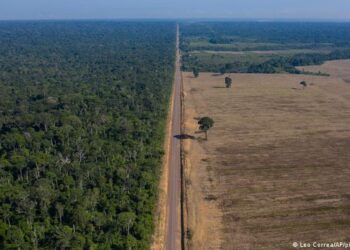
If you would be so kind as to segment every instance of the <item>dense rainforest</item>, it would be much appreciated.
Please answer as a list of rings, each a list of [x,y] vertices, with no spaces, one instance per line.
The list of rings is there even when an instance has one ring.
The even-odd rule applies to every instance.
[[[191,71],[195,68],[200,71],[243,73],[277,73],[281,72],[298,73],[305,73],[299,71],[294,67],[316,64],[321,64],[327,60],[350,59],[350,23],[288,22],[234,22],[222,21],[220,22],[184,22],[181,26],[181,48],[183,52],[183,71]]]
[[[58,21],[43,21],[39,22],[0,22],[0,249],[148,249],[153,229],[153,219],[162,154],[165,122],[174,69],[175,53],[175,23],[166,22]]]
[[[238,42],[251,42],[258,43],[254,49],[257,50],[264,50],[264,46],[272,44],[279,49],[284,48],[283,46],[289,45],[293,47],[304,48],[313,48],[328,45],[334,47],[339,47],[350,46],[350,23],[322,22],[259,22],[255,21],[247,22],[231,22],[227,21],[215,22],[190,22],[182,23],[181,27],[182,43],[182,49],[187,51],[191,39],[196,38],[207,39],[210,44],[228,44]],[[213,49],[212,47],[208,47],[198,45],[195,47],[191,49]],[[243,50],[248,50],[252,48],[243,48]],[[227,48],[227,50],[232,50],[232,48]],[[270,50],[270,47],[265,48]],[[223,48],[218,49],[222,50]]]

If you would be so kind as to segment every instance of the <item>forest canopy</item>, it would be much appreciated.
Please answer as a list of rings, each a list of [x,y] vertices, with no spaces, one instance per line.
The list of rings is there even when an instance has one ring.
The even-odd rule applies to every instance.
[[[181,48],[183,51],[183,71],[191,71],[195,68],[201,71],[240,73],[278,73],[282,72],[297,73],[304,73],[296,69],[296,66],[302,66],[314,64],[321,64],[327,60],[350,59],[350,23],[344,23],[298,22],[234,22],[230,21],[208,22],[184,22],[181,26]]]
[[[133,22],[83,21],[67,22],[42,21],[38,22],[0,22],[0,29],[0,249],[148,249],[153,229],[153,216],[163,151],[162,145],[169,98],[173,76],[175,56],[175,22]]]

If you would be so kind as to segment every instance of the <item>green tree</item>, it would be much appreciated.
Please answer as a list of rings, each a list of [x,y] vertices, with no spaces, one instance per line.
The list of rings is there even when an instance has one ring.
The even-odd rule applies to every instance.
[[[300,84],[303,88],[304,90],[307,86],[307,85],[306,81],[301,81]]]
[[[198,68],[193,68],[192,72],[193,72],[194,77],[197,78],[199,76],[199,72]]]
[[[29,243],[25,243],[24,235],[21,229],[15,226],[10,226],[12,227],[9,227],[6,233],[6,242],[5,249],[19,249],[24,248],[24,249],[29,247]]]
[[[56,209],[57,215],[59,219],[60,225],[62,222],[62,218],[64,214],[64,205],[60,203],[56,203],[55,207]]]
[[[202,117],[199,121],[198,120],[199,128],[202,132],[204,132],[206,137],[205,138],[207,141],[207,136],[208,130],[214,126],[214,120],[212,118],[208,117]]]
[[[225,77],[225,82],[226,88],[230,88],[232,85],[232,79],[229,77]]]
[[[221,67],[219,70],[219,71],[222,75],[226,73],[226,67]]]
[[[132,227],[135,222],[136,216],[133,212],[124,212],[118,215],[118,220],[123,229],[127,236],[128,235],[129,235],[131,227]]]
[[[54,229],[53,238],[52,236],[51,246],[55,248],[62,249],[70,249],[72,246],[72,242],[74,237],[74,233],[72,229],[71,228],[67,226],[62,226],[64,227],[57,227]]]
[[[23,169],[27,168],[26,167],[26,157],[21,154],[17,152],[14,152],[10,159],[10,162],[12,165],[16,170],[14,174],[16,177],[17,178],[18,176],[21,181],[23,178]]]

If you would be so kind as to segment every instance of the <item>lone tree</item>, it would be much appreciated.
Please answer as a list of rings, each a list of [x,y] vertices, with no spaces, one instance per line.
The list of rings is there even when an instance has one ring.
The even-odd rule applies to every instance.
[[[301,85],[303,86],[303,89],[307,87],[307,85],[306,81],[301,81],[300,84]]]
[[[193,68],[193,74],[196,79],[199,75],[199,70],[197,68]]]
[[[199,129],[204,132],[205,132],[205,137],[206,135],[205,139],[207,140],[207,133],[210,128],[213,127],[214,123],[214,120],[212,118],[208,117],[203,117],[198,121],[199,127]]]
[[[222,75],[226,73],[226,68],[225,67],[221,67],[219,70],[220,74]]]
[[[226,88],[230,88],[232,85],[232,79],[229,77],[225,77],[225,82]]]

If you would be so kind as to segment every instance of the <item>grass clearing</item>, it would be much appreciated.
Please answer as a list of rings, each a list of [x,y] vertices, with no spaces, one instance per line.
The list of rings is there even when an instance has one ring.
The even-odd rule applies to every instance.
[[[292,242],[297,241],[307,242],[320,241],[324,242],[349,241],[350,201],[350,154],[350,86],[337,77],[328,77],[281,74],[270,75],[264,74],[232,74],[233,84],[231,89],[224,88],[224,76],[218,76],[211,73],[201,73],[199,78],[193,78],[191,73],[184,73],[185,111],[186,134],[202,137],[198,132],[195,117],[210,116],[215,120],[215,126],[208,134],[209,140],[184,140],[184,147],[186,158],[186,175],[188,180],[189,212],[189,226],[193,232],[192,241],[193,249],[292,249]],[[303,79],[310,85],[304,91],[299,84]]]
[[[345,82],[350,83],[350,60],[337,60],[335,61],[329,61],[321,65],[308,66],[298,67],[298,69],[303,70],[308,72],[312,72],[316,73],[321,72],[329,74],[334,77],[342,78]]]

